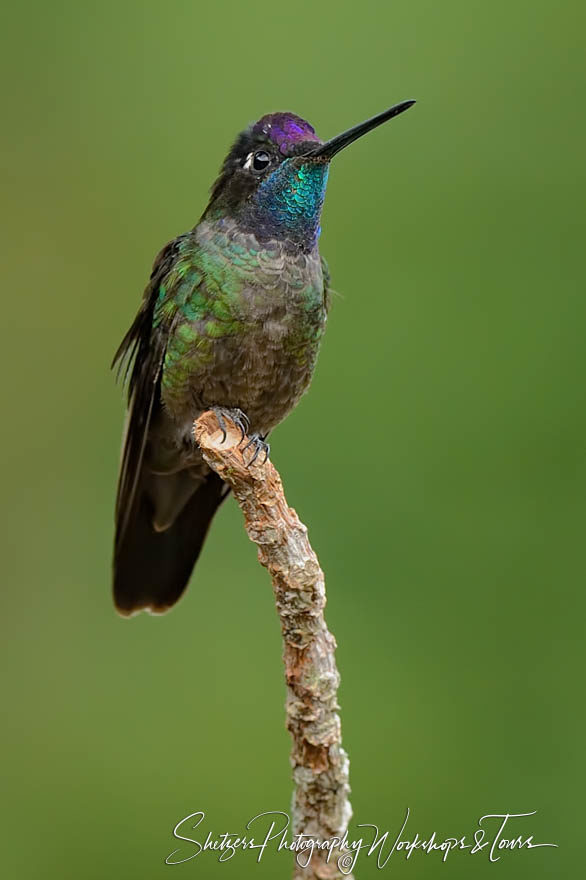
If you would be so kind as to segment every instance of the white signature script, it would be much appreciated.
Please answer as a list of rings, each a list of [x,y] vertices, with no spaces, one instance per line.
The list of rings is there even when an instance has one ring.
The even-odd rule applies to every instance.
[[[377,825],[366,823],[358,825],[356,829],[369,829],[351,840],[347,831],[339,837],[319,839],[306,835],[292,833],[290,815],[281,811],[265,811],[254,816],[246,825],[246,833],[225,832],[216,834],[210,830],[203,840],[191,835],[206,819],[203,811],[194,812],[179,821],[173,831],[173,836],[184,843],[165,858],[167,865],[177,865],[191,861],[203,853],[216,853],[219,862],[231,860],[237,852],[249,850],[255,852],[258,863],[269,848],[294,853],[299,867],[307,867],[316,850],[327,852],[326,861],[335,860],[341,873],[348,874],[353,870],[360,853],[376,857],[377,868],[383,869],[395,853],[408,860],[417,851],[427,855],[437,853],[444,863],[452,852],[459,851],[471,855],[482,853],[492,862],[498,862],[506,852],[559,846],[553,843],[535,843],[533,835],[519,834],[519,823],[538,812],[516,813],[488,813],[480,817],[472,834],[441,837],[434,831],[428,835],[406,832],[411,813],[408,807],[403,824],[393,839],[389,831],[380,831]]]

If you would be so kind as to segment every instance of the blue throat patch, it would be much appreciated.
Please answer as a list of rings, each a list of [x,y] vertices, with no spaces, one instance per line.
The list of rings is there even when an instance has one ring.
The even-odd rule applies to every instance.
[[[316,245],[320,232],[320,221],[327,183],[329,168],[328,164],[308,161],[302,164],[294,160],[286,160],[262,182],[252,199],[248,214],[253,226],[265,237],[288,240],[295,246],[305,249],[311,249]]]

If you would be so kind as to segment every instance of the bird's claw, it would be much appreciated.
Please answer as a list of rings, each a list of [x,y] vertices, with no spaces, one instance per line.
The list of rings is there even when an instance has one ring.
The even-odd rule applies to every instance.
[[[218,420],[219,427],[222,432],[222,444],[227,440],[227,430],[226,419],[230,420],[241,432],[241,438],[239,446],[241,446],[248,432],[250,425],[249,419],[243,411],[238,408],[231,408],[218,406],[214,406],[212,409]],[[270,445],[265,441],[265,437],[257,433],[253,433],[249,438],[247,443],[242,450],[243,459],[247,450],[251,447],[252,453],[250,460],[246,463],[248,468],[255,462],[261,453],[264,453],[264,463],[267,462],[270,452]]]
[[[245,413],[238,408],[231,408],[216,406],[212,408],[218,420],[219,427],[222,432],[222,444],[227,440],[227,431],[225,419],[229,419],[241,431],[241,437],[240,444],[244,440],[249,428],[249,420]]]
[[[264,452],[264,459],[263,463],[267,462],[270,452],[270,446],[260,434],[254,433],[256,434],[251,435],[246,445],[242,451],[243,458],[244,458],[244,454],[251,446],[253,449],[253,453],[250,459],[246,464],[248,468],[255,462],[261,452]]]

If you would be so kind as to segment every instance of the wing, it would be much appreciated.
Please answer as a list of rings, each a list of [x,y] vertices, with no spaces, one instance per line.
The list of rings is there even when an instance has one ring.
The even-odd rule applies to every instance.
[[[188,236],[181,236],[171,242],[160,252],[155,260],[149,283],[146,287],[141,307],[133,323],[123,339],[113,359],[112,368],[117,367],[117,379],[122,375],[125,382],[130,371],[130,379],[128,383],[128,409],[119,474],[116,504],[116,545],[118,546],[124,534],[133,505],[150,425],[155,410],[160,406],[159,395],[161,372],[169,335],[173,327],[174,316],[167,311],[164,318],[154,327],[155,309],[161,285],[171,270],[179,254],[181,246]]]

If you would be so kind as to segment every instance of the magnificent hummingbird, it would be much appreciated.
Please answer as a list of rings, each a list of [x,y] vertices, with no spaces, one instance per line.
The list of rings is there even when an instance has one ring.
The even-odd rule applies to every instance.
[[[157,614],[168,610],[183,594],[214,514],[230,490],[204,462],[193,437],[193,422],[206,409],[215,409],[221,427],[229,417],[250,439],[247,456],[268,455],[267,435],[293,409],[310,384],[329,309],[329,271],[319,252],[320,221],[330,162],[336,154],[363,135],[414,105],[409,99],[323,143],[308,122],[288,111],[265,115],[237,137],[212,188],[209,203],[197,226],[168,243],[158,254],[137,315],[115,355],[113,363],[128,381],[128,408],[118,482],[113,570],[115,607],[125,616],[143,609]]]

